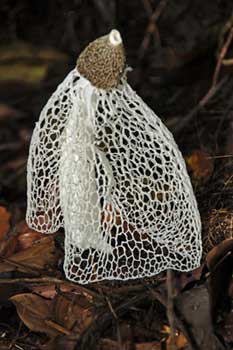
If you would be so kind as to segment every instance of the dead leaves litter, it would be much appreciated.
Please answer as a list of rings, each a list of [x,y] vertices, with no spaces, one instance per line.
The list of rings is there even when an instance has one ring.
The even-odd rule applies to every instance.
[[[18,271],[26,273],[30,273],[33,275],[38,275],[38,272],[43,271],[48,271],[56,265],[59,257],[59,252],[55,246],[54,237],[48,236],[50,237],[45,237],[35,243],[30,247],[26,249],[20,251],[14,254],[7,259],[3,258],[0,264],[0,273],[5,272],[14,271]]]
[[[80,295],[76,298],[70,299],[69,293],[57,294],[53,300],[47,300],[40,296],[33,293],[25,293],[16,295],[10,298],[16,307],[18,315],[24,324],[32,331],[45,333],[51,337],[55,337],[58,335],[63,335],[70,336],[73,338],[79,338],[82,334],[91,324],[95,319],[94,306],[86,302],[85,298]]]
[[[44,332],[49,335],[53,337],[64,333],[58,325],[56,328],[56,323],[51,321],[51,313],[49,305],[43,298],[34,294],[28,293],[26,294],[19,294],[12,297],[10,299],[14,304],[16,306],[17,312],[20,318],[27,327],[31,330],[37,332]]]
[[[190,156],[186,157],[186,161],[192,173],[193,180],[195,181],[202,182],[206,182],[212,174],[214,169],[214,164],[213,160],[207,152],[200,150],[194,150],[191,154]]]

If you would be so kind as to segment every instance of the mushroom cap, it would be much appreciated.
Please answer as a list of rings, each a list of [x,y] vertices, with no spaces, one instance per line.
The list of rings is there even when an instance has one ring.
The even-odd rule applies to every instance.
[[[95,87],[107,90],[117,86],[119,83],[123,73],[125,69],[125,53],[120,33],[114,29],[107,35],[101,37],[90,43],[84,50],[80,55],[77,61],[77,68],[80,74],[90,81]]]

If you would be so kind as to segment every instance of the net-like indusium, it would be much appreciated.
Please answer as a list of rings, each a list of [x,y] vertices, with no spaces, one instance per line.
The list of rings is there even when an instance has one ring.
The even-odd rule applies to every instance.
[[[65,232],[65,255],[64,270],[68,279],[84,284],[105,279],[114,279],[125,280],[154,275],[165,269],[173,269],[181,271],[189,271],[199,266],[202,251],[201,242],[201,224],[196,202],[183,159],[171,134],[154,113],[131,88],[123,76],[117,87],[106,90],[95,87],[74,69],[57,89],[44,108],[33,133],[28,163],[28,198],[27,221],[30,226],[39,231],[47,233],[55,232],[59,227],[64,226]]]

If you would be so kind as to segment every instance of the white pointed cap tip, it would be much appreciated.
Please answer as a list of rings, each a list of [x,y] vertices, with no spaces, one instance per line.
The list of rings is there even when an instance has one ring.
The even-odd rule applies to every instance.
[[[111,44],[116,46],[122,43],[122,39],[120,33],[120,32],[115,29],[114,29],[110,32],[109,36],[109,40]]]

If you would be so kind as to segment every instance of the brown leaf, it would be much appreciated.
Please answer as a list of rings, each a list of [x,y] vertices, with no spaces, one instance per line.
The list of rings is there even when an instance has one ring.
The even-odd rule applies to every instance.
[[[199,180],[205,181],[208,180],[212,173],[214,168],[214,164],[208,153],[205,152],[200,150],[195,150],[190,156],[186,158],[186,161],[188,165],[192,172],[193,176],[194,179]]]
[[[28,294],[19,294],[12,297],[10,299],[14,304],[16,306],[17,312],[20,318],[25,325],[31,330],[37,332],[43,332],[53,337],[58,335],[63,334],[53,327],[49,325],[48,321],[51,317],[50,309],[48,303],[42,298],[34,294],[26,293]]]
[[[0,257],[8,258],[9,257],[16,251],[17,245],[17,237],[15,236],[11,236],[10,238],[2,240],[0,243]]]
[[[228,253],[232,254],[233,250],[233,238],[231,239],[227,239],[222,242],[211,250],[206,257],[206,264],[210,271],[214,268],[215,268],[216,264],[222,260]]]
[[[81,335],[91,324],[95,318],[93,307],[87,300],[86,298],[79,294],[78,297],[73,296],[70,299],[69,293],[61,295],[59,294],[55,297],[53,306],[55,321],[69,330],[73,330],[75,325],[75,333]]]
[[[210,274],[208,280],[209,287],[209,291],[211,296],[211,310],[213,319],[217,320],[218,316],[225,307],[226,301],[228,299],[230,299],[228,294],[230,283],[232,279],[233,267],[233,239],[229,239],[222,242],[217,246],[212,249],[208,254],[206,258],[206,264],[210,271]]]
[[[41,233],[31,230],[28,232],[26,232],[20,235],[19,236],[18,238],[19,250],[23,250],[28,248],[30,247],[36,242],[43,238],[44,235]]]
[[[10,226],[9,222],[10,218],[10,214],[5,207],[0,207],[0,240],[1,240],[5,237],[6,233],[9,231]]]
[[[36,285],[30,286],[30,290],[35,293],[45,298],[52,299],[56,296],[57,293],[56,286],[57,288],[56,284],[51,284],[51,283],[47,285]],[[72,289],[72,285],[70,286],[66,283],[62,284],[59,284],[59,290],[63,292],[66,292],[71,290]]]
[[[29,228],[26,222],[24,220],[17,224],[16,228],[19,233],[18,238],[18,244],[19,250],[21,250],[26,249],[30,247],[36,242],[44,237],[44,234]]]
[[[135,344],[135,350],[161,350],[161,346],[159,342],[155,341],[152,342],[138,343]]]
[[[55,246],[53,237],[49,236],[50,237],[45,237],[38,242],[33,244],[32,246],[15,254],[10,257],[7,261],[0,263],[0,272],[4,272],[15,271],[15,270],[23,272],[28,272],[32,273],[37,271],[46,270],[56,265],[59,255],[59,253]]]
[[[180,350],[184,349],[183,350],[187,347],[187,340],[181,332],[176,332],[175,335],[175,342],[176,348],[180,349]],[[169,326],[164,326],[161,332],[166,334],[167,336],[165,341],[166,345],[166,350],[172,350],[173,342],[172,344],[171,329]]]

